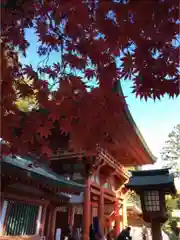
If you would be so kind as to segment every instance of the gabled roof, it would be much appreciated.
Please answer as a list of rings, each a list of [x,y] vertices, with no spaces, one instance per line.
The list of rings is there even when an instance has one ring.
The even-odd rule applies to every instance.
[[[156,160],[156,157],[154,156],[149,148],[146,143],[143,137],[134,120],[129,110],[127,103],[125,101],[124,109],[125,115],[127,118],[127,119],[131,124],[141,143],[144,149],[147,153],[149,155],[149,159],[151,159],[153,164]],[[123,94],[124,96],[123,91],[119,80],[117,83],[117,88],[120,95],[123,96]]]

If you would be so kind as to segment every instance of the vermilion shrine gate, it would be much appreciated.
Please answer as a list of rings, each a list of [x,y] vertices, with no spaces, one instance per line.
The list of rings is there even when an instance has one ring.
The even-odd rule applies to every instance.
[[[3,186],[2,194],[3,192],[1,219],[1,232],[5,228],[7,234],[7,227],[8,211],[17,211],[13,213],[14,217],[22,212],[22,208],[27,211],[30,211],[30,205],[28,210],[25,205],[30,204],[32,208],[31,225],[30,229],[35,229],[33,224],[38,221],[39,226],[38,230],[32,230],[32,234],[39,234],[49,240],[55,239],[56,229],[59,228],[63,229],[67,228],[68,224],[75,228],[83,228],[83,240],[87,240],[89,235],[89,228],[94,216],[98,216],[100,221],[101,228],[104,232],[108,231],[114,226],[117,235],[127,222],[127,217],[124,202],[127,192],[124,185],[128,180],[128,175],[125,168],[131,166],[138,166],[152,163],[153,157],[146,145],[133,120],[126,106],[124,112],[126,119],[124,126],[125,131],[122,133],[124,138],[123,147],[120,142],[113,143],[110,148],[105,150],[98,147],[94,153],[90,155],[74,152],[67,147],[67,142],[64,138],[65,148],[57,150],[50,162],[52,173],[49,176],[49,170],[41,168],[40,173],[24,169],[12,169],[12,166],[5,164],[2,172]],[[23,224],[29,226],[27,222],[18,224],[19,235],[21,232]],[[13,230],[13,224],[10,224],[11,228],[8,233],[17,232]],[[8,222],[15,221],[9,218]],[[16,203],[16,207],[12,208],[14,203]],[[19,191],[23,189],[23,194]],[[16,186],[13,186],[16,180]],[[79,193],[79,195],[74,194]]]

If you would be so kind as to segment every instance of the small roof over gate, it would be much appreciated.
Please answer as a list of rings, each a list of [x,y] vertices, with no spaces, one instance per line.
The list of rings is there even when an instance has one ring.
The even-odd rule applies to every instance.
[[[53,187],[68,190],[64,192],[77,193],[79,193],[84,191],[84,185],[80,184],[76,182],[65,179],[64,177],[57,174],[52,171],[51,169],[44,165],[40,165],[33,167],[33,160],[29,158],[27,159],[19,157],[13,158],[11,156],[7,156],[3,158],[2,166],[2,170],[3,172],[3,167],[13,172],[16,171],[21,171],[22,176],[32,177],[34,179],[38,180],[38,181],[51,186]]]

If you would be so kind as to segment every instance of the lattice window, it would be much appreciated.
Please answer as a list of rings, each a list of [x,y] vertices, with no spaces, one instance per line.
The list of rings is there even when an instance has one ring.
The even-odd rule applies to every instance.
[[[8,205],[7,214],[6,216],[5,229],[4,235],[16,236],[17,235],[30,235],[35,234],[36,230],[36,223],[38,214],[39,206],[36,205],[24,204],[13,201],[10,201]]]
[[[160,211],[160,205],[159,192],[157,191],[146,191],[144,194],[145,207],[146,211],[151,212],[155,212]]]

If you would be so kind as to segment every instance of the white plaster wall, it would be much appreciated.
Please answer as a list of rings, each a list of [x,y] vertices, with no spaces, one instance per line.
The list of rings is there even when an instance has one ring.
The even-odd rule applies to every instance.
[[[71,194],[70,203],[76,204],[83,203],[84,199],[84,193],[83,192],[79,194],[81,195],[72,195]]]

